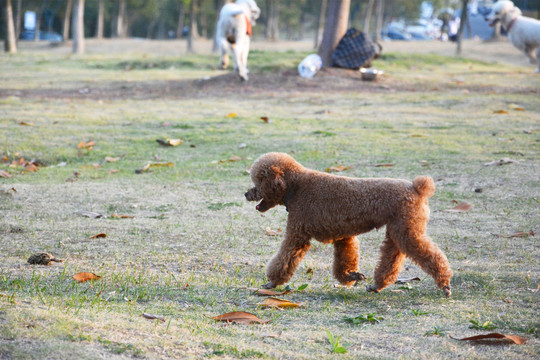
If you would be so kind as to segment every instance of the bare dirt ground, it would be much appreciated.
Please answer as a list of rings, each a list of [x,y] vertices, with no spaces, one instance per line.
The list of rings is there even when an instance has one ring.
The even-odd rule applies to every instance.
[[[165,56],[175,56],[187,54],[187,44],[185,40],[152,40],[140,39],[112,40],[108,39],[104,40],[86,39],[86,52],[90,54],[111,53],[147,53]],[[528,59],[523,55],[506,40],[495,42],[484,42],[478,39],[463,41],[462,57],[489,62],[499,62],[519,66],[529,66]],[[451,42],[431,41],[417,41],[413,42],[401,41],[386,41],[382,43],[384,53],[396,52],[405,53],[432,53],[447,56],[452,56],[456,54],[456,44]],[[253,41],[251,48],[255,50],[284,50],[308,51],[313,50],[313,41],[281,41],[277,42],[259,41]],[[19,42],[20,51],[44,51],[71,54],[71,43],[54,46],[45,43]],[[195,41],[194,52],[200,54],[212,54],[212,41],[204,39]]]

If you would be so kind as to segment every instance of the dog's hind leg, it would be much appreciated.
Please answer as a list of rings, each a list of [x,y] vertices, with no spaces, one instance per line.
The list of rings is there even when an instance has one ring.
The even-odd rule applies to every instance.
[[[426,228],[418,229],[418,222],[412,226],[408,227],[407,225],[389,230],[393,239],[396,239],[396,244],[400,251],[404,252],[409,257],[428,274],[433,277],[437,286],[443,290],[444,293],[448,298],[451,294],[450,280],[453,274],[446,256],[432,240],[424,233]]]
[[[298,265],[305,255],[311,246],[308,235],[300,237],[289,233],[287,233],[285,239],[282,243],[278,252],[267,265],[266,273],[268,281],[269,282],[262,287],[269,288],[273,288],[284,283],[288,282],[293,275]]]
[[[390,235],[387,229],[386,237],[380,249],[381,256],[375,270],[374,277],[374,284],[367,287],[368,291],[378,292],[389,285],[394,284],[400,274],[405,258],[405,254],[401,252],[390,236]]]
[[[359,254],[359,243],[357,237],[349,237],[334,242],[334,256],[333,273],[335,278],[342,284],[346,286],[354,285],[356,281],[361,281],[365,280],[365,275],[358,272]]]

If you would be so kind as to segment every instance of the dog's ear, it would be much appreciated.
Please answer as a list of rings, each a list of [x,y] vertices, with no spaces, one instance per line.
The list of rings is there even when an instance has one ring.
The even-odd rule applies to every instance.
[[[282,200],[286,187],[283,170],[278,166],[274,165],[267,169],[264,180],[262,185],[264,194],[264,196],[278,203]]]

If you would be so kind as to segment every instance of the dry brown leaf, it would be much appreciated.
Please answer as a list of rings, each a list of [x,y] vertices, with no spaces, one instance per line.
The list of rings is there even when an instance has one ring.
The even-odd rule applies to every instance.
[[[392,167],[396,164],[390,163],[378,163],[380,164],[376,164],[375,167]]]
[[[288,290],[280,291],[276,291],[268,289],[256,289],[254,292],[255,295],[262,296],[281,296],[287,294],[288,294],[292,291]]]
[[[222,163],[232,162],[241,161],[242,159],[241,157],[235,155],[231,156],[228,160],[221,160],[217,163],[223,164]]]
[[[340,166],[332,166],[324,170],[327,172],[341,172],[350,169],[350,167],[348,166],[338,165]]]
[[[122,219],[133,218],[135,217],[131,215],[119,214],[113,213],[111,216],[111,218],[117,218]]]
[[[165,320],[165,317],[162,315],[156,315],[148,313],[143,313],[142,316],[147,319],[154,320],[158,320],[162,322],[166,321]]]
[[[420,281],[422,280],[418,277],[413,277],[411,278],[398,278],[395,283],[398,284],[405,284],[412,281]]]
[[[234,112],[232,113],[230,113],[226,115],[226,118],[236,118],[238,115],[238,113]]]
[[[489,333],[491,334],[478,335],[476,336],[459,339],[451,337],[453,339],[461,341],[467,341],[480,342],[484,345],[497,345],[503,342],[511,342],[518,345],[527,343],[528,339],[521,337],[517,335],[508,335],[497,333]]]
[[[268,117],[264,116],[259,118],[265,122],[265,123],[269,123],[270,122]]]
[[[454,208],[445,210],[443,211],[449,212],[453,212],[457,213],[466,212],[473,208],[473,205],[469,203],[465,202],[460,202],[462,203],[457,204]]]
[[[251,313],[247,312],[239,311],[234,311],[236,312],[231,312],[217,316],[211,318],[218,321],[242,324],[249,324],[253,323],[266,324],[272,320],[264,320],[259,318],[255,315]]]
[[[494,235],[501,238],[522,238],[535,235],[534,231],[529,231],[531,232],[519,232],[512,234],[508,235],[498,234],[492,234]]]
[[[78,282],[94,281],[99,279],[102,277],[93,273],[87,272],[81,272],[74,275],[73,278]]]
[[[169,146],[171,147],[180,145],[183,141],[180,139],[158,139],[156,140],[160,145],[165,146]]]
[[[100,218],[104,215],[94,212],[87,211],[81,210],[80,210],[75,213],[76,214],[84,217],[95,218]]]
[[[282,230],[281,229],[273,230],[269,227],[266,227],[265,230],[267,236],[277,236],[281,234],[282,232]]]
[[[110,157],[108,156],[103,159],[107,162],[116,162],[120,160],[122,158],[120,157]]]
[[[422,134],[411,134],[410,137],[413,138],[426,138],[430,136],[423,134]]]
[[[27,164],[29,165],[24,166],[23,171],[32,172],[37,172],[38,169],[36,165],[32,164]]]
[[[107,237],[106,233],[101,233],[94,235],[90,237],[90,239],[99,238],[105,238]]]
[[[483,164],[486,166],[499,166],[507,164],[516,163],[518,162],[509,158],[504,158],[502,159],[486,163]]]
[[[3,156],[2,158],[2,162],[5,162],[3,163],[8,162],[8,160],[7,156]]]
[[[34,124],[30,122],[21,121],[20,120],[19,125],[26,126],[34,126]]]
[[[85,143],[84,141],[83,141],[79,143],[77,147],[79,149],[85,148],[89,150],[92,150],[95,143],[94,141],[90,141]]]
[[[112,174],[114,174],[119,172],[119,170],[117,169],[112,169],[107,173]]]
[[[160,162],[156,163],[149,163],[142,168],[135,171],[137,173],[142,173],[153,167],[172,167],[175,165],[171,162]]]
[[[12,176],[11,174],[3,170],[0,170],[0,177],[5,178],[11,178]]]
[[[276,298],[274,297],[267,297],[262,303],[258,303],[257,305],[265,307],[286,308],[297,308],[303,305],[299,303],[295,303],[288,300]]]
[[[54,258],[55,257],[50,254],[46,253],[39,253],[37,254],[31,255],[27,261],[29,264],[36,265],[50,265],[52,261],[53,262],[63,262],[63,260]]]
[[[532,288],[528,288],[526,289],[532,292],[535,293],[540,291],[540,284],[538,284],[536,289]]]
[[[508,111],[502,109],[494,111],[494,113],[499,114],[508,114]]]

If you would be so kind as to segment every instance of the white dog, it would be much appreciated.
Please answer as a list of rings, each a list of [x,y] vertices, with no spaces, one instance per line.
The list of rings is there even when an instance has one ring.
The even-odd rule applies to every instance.
[[[494,26],[496,22],[500,21],[507,33],[510,40],[513,45],[524,53],[529,59],[532,64],[537,64],[538,67],[536,71],[540,73],[540,21],[532,18],[521,16],[521,10],[514,5],[512,1],[499,1],[492,6],[492,11],[486,18],[490,26]]]
[[[232,52],[235,68],[239,75],[244,80],[248,80],[247,60],[249,51],[252,29],[261,12],[259,8],[254,0],[238,0],[234,3],[228,3],[221,9],[217,26],[217,42],[220,47],[221,58],[220,59],[220,65],[222,69],[227,68],[229,61],[228,54]]]

